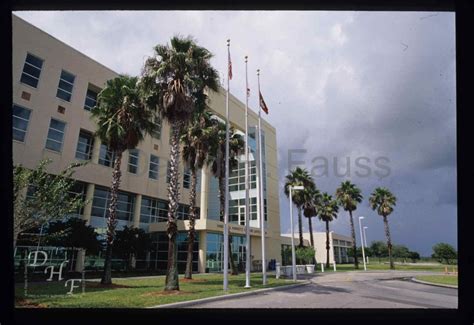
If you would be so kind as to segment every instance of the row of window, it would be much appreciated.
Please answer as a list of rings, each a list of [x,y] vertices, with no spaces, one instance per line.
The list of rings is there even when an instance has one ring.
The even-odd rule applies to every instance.
[[[44,60],[32,54],[28,53],[27,54],[20,80],[21,82],[35,88],[37,88],[39,81]],[[56,96],[61,99],[70,102],[73,91],[75,79],[75,75],[62,69],[59,81]],[[98,87],[89,83],[86,93],[83,108],[88,111],[89,111],[97,105],[97,101],[98,93],[102,90]],[[155,121],[157,127],[152,136],[160,140],[161,132],[161,119],[157,117]]]
[[[142,199],[140,209],[140,224],[146,224],[167,221],[168,207],[168,202],[164,200],[143,196]],[[107,218],[108,214],[108,209],[110,201],[110,190],[107,188],[95,186],[94,196],[93,198],[91,214],[94,217],[100,217]],[[135,203],[135,194],[119,191],[118,196],[116,210],[118,220],[122,220],[130,222],[133,220],[133,214]],[[177,219],[182,220],[189,220],[189,206],[184,204],[178,204]],[[199,211],[197,208],[196,218],[199,219]]]
[[[31,110],[17,105],[13,105],[12,135],[14,140],[24,142],[31,113]],[[57,119],[51,118],[46,141],[45,148],[57,152],[61,152],[66,128],[66,123]],[[75,156],[79,160],[91,160],[92,156],[94,141],[94,136],[91,132],[81,129],[79,133]],[[101,144],[99,154],[98,163],[105,166],[114,167],[115,158],[115,154],[106,144]],[[128,172],[137,174],[139,169],[139,159],[140,155],[137,149],[129,150]],[[151,179],[158,180],[159,174],[159,157],[150,153],[148,177]],[[183,177],[183,187],[189,189],[191,175],[189,169],[185,167]],[[170,174],[170,164],[168,160],[167,181],[169,184]]]
[[[37,89],[40,78],[44,60],[30,53],[27,53],[20,80],[20,82]],[[56,93],[56,97],[68,102],[72,101],[71,100],[76,76],[65,70],[61,70],[61,72]],[[90,111],[97,103],[97,98],[100,88],[89,83],[85,98],[84,109]]]

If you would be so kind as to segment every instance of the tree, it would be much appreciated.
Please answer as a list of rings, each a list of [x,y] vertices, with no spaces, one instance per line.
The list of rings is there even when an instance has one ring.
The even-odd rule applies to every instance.
[[[421,258],[419,253],[418,252],[410,251],[408,255],[408,256],[414,264],[417,260],[421,260],[419,259]]]
[[[339,204],[344,210],[349,212],[351,230],[351,234],[353,243],[353,250],[357,252],[357,247],[356,240],[354,224],[352,212],[356,210],[358,203],[362,202],[362,198],[361,191],[357,186],[349,181],[346,181],[341,183],[340,187],[336,191],[336,198]],[[357,255],[354,255],[354,264],[356,269],[359,268]]]
[[[446,243],[438,243],[433,246],[433,251],[432,258],[434,258],[439,261],[437,262],[448,264],[452,264],[450,263],[457,260],[457,253],[453,246],[450,245]]]
[[[326,267],[329,268],[330,264],[329,260],[330,258],[329,251],[330,247],[329,236],[329,222],[337,218],[338,206],[337,201],[333,200],[332,196],[325,192],[323,193],[321,198],[320,203],[318,210],[318,215],[321,221],[325,222],[326,228],[326,249],[327,253],[326,260]]]
[[[125,226],[122,230],[117,231],[114,246],[115,250],[119,256],[128,261],[127,264],[127,268],[133,268],[132,261],[134,256],[136,256],[140,253],[150,250],[152,247],[152,241],[149,235],[142,229],[133,227],[129,227]]]
[[[377,257],[379,260],[380,263],[380,258],[389,256],[388,255],[388,249],[386,243],[382,241],[373,241],[370,246],[370,249],[371,257]]]
[[[310,242],[312,247],[314,247],[314,243],[312,223],[312,218],[318,216],[318,208],[320,204],[321,196],[321,192],[317,189],[315,184],[312,186],[308,187],[303,190],[303,212],[304,216],[308,219],[309,230],[310,234]]]
[[[76,182],[71,178],[77,168],[84,165],[83,163],[73,163],[57,175],[50,174],[46,172],[46,166],[52,161],[49,159],[41,161],[35,169],[31,170],[19,165],[14,166],[13,171],[13,190],[14,212],[14,247],[20,234],[32,228],[38,228],[50,221],[59,220],[83,207],[86,202],[80,194],[72,194],[70,192]]]
[[[404,262],[408,257],[409,259],[409,250],[406,246],[400,245],[393,245],[392,251],[392,255],[394,258],[398,258],[403,260]]]
[[[306,188],[314,188],[314,182],[307,170],[297,167],[286,176],[286,181],[284,187],[284,192],[287,197],[289,197],[289,186],[303,186]],[[302,211],[304,203],[304,191],[292,191],[292,200],[298,210],[299,241],[299,247],[303,247],[303,239],[302,216]]]
[[[209,161],[212,173],[218,180],[219,188],[220,210],[220,220],[224,221],[225,203],[225,164],[226,142],[226,125],[218,120],[215,120],[214,129],[212,138],[215,140],[210,142]],[[242,136],[235,132],[234,128],[230,126],[229,133],[229,171],[238,166],[238,161],[237,157],[243,153],[245,147],[245,143]],[[238,275],[238,269],[234,262],[231,246],[232,241],[232,237],[229,233],[229,261],[231,265],[232,275]]]
[[[143,70],[141,82],[142,95],[148,107],[155,109],[159,112],[161,118],[168,121],[172,129],[170,155],[170,181],[168,187],[168,195],[169,199],[167,231],[169,242],[165,290],[179,290],[177,259],[177,235],[178,231],[176,222],[177,210],[179,202],[179,185],[178,181],[179,175],[180,144],[179,142],[182,131],[192,120],[193,114],[204,106],[207,100],[207,90],[218,91],[218,73],[210,64],[212,54],[206,49],[197,45],[191,37],[184,38],[176,36],[171,38],[170,45],[157,45],[154,49],[154,55],[146,60]]]
[[[204,167],[205,164],[209,162],[209,150],[215,134],[214,129],[214,123],[209,112],[205,111],[196,114],[194,118],[194,122],[184,131],[181,137],[181,143],[183,144],[182,153],[183,160],[191,172],[191,179],[189,201],[190,199],[189,216],[188,245],[187,260],[185,274],[185,279],[192,279],[192,269],[193,247],[195,238],[196,199],[197,177],[197,172]]]
[[[101,281],[102,284],[112,284],[111,268],[112,250],[117,222],[116,215],[117,198],[121,180],[121,162],[124,151],[128,149],[134,149],[144,138],[145,134],[151,134],[156,131],[156,126],[153,122],[153,112],[146,107],[142,102],[137,84],[138,78],[122,75],[113,79],[107,81],[106,87],[99,93],[97,105],[91,111],[93,119],[96,121],[98,127],[96,133],[102,143],[107,145],[109,149],[113,152],[114,160],[112,178],[112,182],[110,190],[110,202],[108,210],[106,241],[106,249],[104,266],[104,270]]]
[[[74,248],[80,248],[85,249],[88,253],[95,254],[102,250],[103,246],[102,240],[98,239],[98,235],[95,231],[94,227],[87,225],[87,221],[76,217],[71,217],[64,221],[60,220],[50,223],[45,232],[45,245],[64,247],[70,252],[71,260],[71,270],[73,266],[72,261],[77,254],[74,250]]]
[[[369,199],[369,202],[372,209],[377,211],[378,214],[383,217],[385,232],[386,237],[387,241],[388,254],[390,263],[390,269],[395,269],[392,257],[392,246],[389,227],[387,217],[389,215],[393,212],[396,201],[396,197],[386,188],[379,187],[374,190]]]

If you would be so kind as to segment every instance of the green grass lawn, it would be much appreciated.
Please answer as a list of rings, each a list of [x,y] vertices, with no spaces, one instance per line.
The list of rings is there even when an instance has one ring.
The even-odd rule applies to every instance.
[[[185,282],[180,275],[180,292],[163,292],[165,277],[161,276],[150,279],[113,279],[114,288],[104,288],[98,282],[86,281],[86,293],[82,296],[81,288],[77,288],[74,295],[65,295],[69,288],[64,287],[64,281],[47,283],[30,283],[27,299],[23,296],[23,283],[18,283],[15,287],[16,307],[53,307],[94,308],[139,308],[216,296],[223,295],[223,279],[222,274],[203,274],[194,276],[192,282]],[[261,274],[251,274],[251,289],[245,289],[245,273],[237,276],[229,276],[229,293],[233,293],[292,284],[292,280],[278,279],[267,277],[268,284],[263,288]]]
[[[427,265],[395,264],[395,270],[406,271],[422,271],[445,272],[445,265],[440,264],[432,265]],[[389,264],[380,263],[371,261],[367,266],[367,270],[390,270]],[[355,271],[354,264],[337,264],[336,268],[338,272],[351,271]],[[457,266],[449,265],[447,270],[451,273],[454,266],[457,270]],[[324,270],[327,272],[333,272],[332,263],[330,268]],[[364,270],[363,263],[359,263],[359,270]],[[321,271],[320,270],[320,266],[319,264],[317,270]]]
[[[435,275],[431,276],[417,276],[416,279],[423,281],[439,284],[455,285],[456,287],[458,284],[458,276],[456,275]]]

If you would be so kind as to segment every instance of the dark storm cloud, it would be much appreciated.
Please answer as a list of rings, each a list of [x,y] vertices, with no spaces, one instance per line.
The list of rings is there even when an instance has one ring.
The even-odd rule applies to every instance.
[[[245,100],[243,56],[249,55],[250,107],[257,108],[255,69],[261,68],[261,87],[271,114],[264,117],[277,128],[280,187],[288,170],[288,149],[305,149],[307,154],[296,156],[310,171],[314,166],[312,159],[321,155],[329,160],[329,177],[315,177],[319,189],[333,194],[340,182],[349,178],[363,189],[364,201],[356,211],[356,216],[365,215],[369,241],[384,238],[382,220],[368,207],[367,198],[376,186],[388,187],[398,198],[396,209],[389,218],[394,242],[407,245],[429,256],[433,244],[440,241],[456,244],[456,217],[455,101],[456,103],[454,13],[398,12],[188,12],[89,12],[23,12],[18,15],[119,72],[138,74],[144,59],[155,44],[166,42],[174,34],[191,35],[215,54],[212,62],[222,74],[226,71],[226,38],[232,38],[231,50],[234,75],[231,91],[241,100]],[[288,200],[280,189],[281,232],[289,231]],[[350,235],[347,213],[342,211],[330,227],[337,232]],[[370,177],[358,177],[355,160],[361,157],[369,159]],[[381,177],[375,159],[387,157],[391,175]],[[351,177],[336,177],[334,169],[334,159],[341,172],[347,168],[348,157]],[[323,230],[319,222],[315,222],[317,230]]]

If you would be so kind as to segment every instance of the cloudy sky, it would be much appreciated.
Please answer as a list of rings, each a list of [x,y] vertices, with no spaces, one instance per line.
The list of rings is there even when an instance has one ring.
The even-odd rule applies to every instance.
[[[245,94],[244,56],[249,55],[250,88],[254,90],[250,99],[250,107],[257,108],[255,70],[261,68],[261,89],[271,113],[264,117],[277,128],[279,175],[281,184],[289,169],[289,150],[305,150],[290,156],[312,172],[319,189],[332,194],[343,180],[350,179],[362,189],[364,199],[354,215],[364,215],[368,241],[384,239],[382,218],[369,209],[367,198],[376,186],[388,187],[398,198],[396,209],[389,219],[393,241],[428,256],[434,244],[442,241],[457,246],[457,220],[455,112],[455,13],[417,12],[358,12],[200,11],[183,11],[141,12],[137,11],[81,12],[16,12],[19,16],[117,72],[138,75],[145,58],[151,54],[153,45],[166,43],[174,34],[191,35],[216,56],[211,61],[224,77],[227,57],[226,40],[230,37],[234,77],[231,84],[233,94],[243,101]],[[348,216],[343,210],[331,225],[333,230],[342,234],[350,235]],[[281,192],[280,203],[282,232],[289,232],[288,200]],[[317,231],[323,231],[323,224],[315,221]]]

